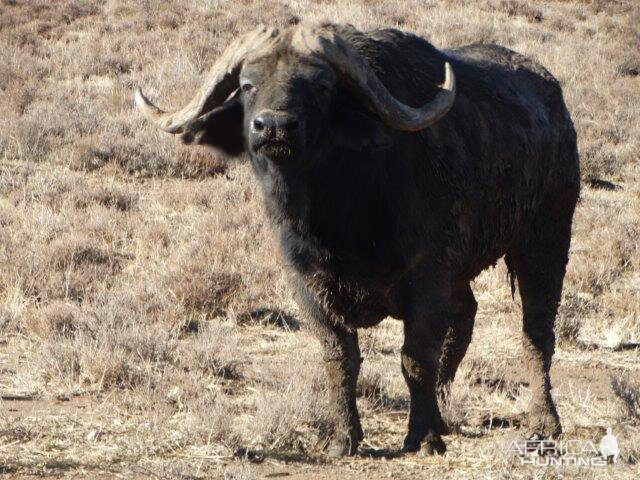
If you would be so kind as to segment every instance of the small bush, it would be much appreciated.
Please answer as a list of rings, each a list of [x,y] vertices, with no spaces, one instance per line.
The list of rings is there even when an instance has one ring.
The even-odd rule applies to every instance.
[[[527,3],[522,3],[515,0],[502,0],[499,5],[498,9],[511,17],[515,17],[517,16],[525,18],[527,21],[536,23],[538,22],[542,22],[543,18],[543,14],[541,10],[531,6]]]
[[[82,314],[78,306],[70,303],[64,302],[57,300],[39,309],[27,316],[25,322],[28,329],[43,339],[49,339],[53,336],[64,336],[68,337],[72,336],[80,330],[88,329],[86,321],[82,318]]]

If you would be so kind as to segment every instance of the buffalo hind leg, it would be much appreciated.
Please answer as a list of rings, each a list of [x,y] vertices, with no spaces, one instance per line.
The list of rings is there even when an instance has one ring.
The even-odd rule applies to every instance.
[[[402,372],[409,389],[411,402],[410,407],[408,433],[404,441],[404,451],[413,452],[420,450],[421,446],[429,454],[444,454],[446,447],[440,436],[448,431],[442,419],[437,400],[436,386],[442,346],[447,329],[447,325],[444,320],[451,317],[447,315],[428,315],[422,318],[410,318],[405,320],[404,344],[402,348]]]
[[[451,325],[448,330],[443,344],[438,375],[437,389],[439,400],[444,401],[448,396],[450,386],[456,374],[458,367],[465,355],[471,341],[477,306],[474,296],[469,284],[463,284],[453,295],[452,308],[454,313]]]
[[[330,407],[335,413],[335,422],[329,447],[329,455],[333,457],[339,457],[356,454],[359,443],[364,438],[356,402],[356,389],[360,366],[362,360],[358,343],[357,331],[346,327],[331,319],[300,280],[296,285],[296,290],[300,307],[307,316],[307,321],[304,325],[321,343],[323,350],[323,357],[329,397],[331,403]]]
[[[538,222],[523,242],[509,251],[508,262],[516,277],[522,302],[523,316],[523,341],[524,367],[528,370],[532,399],[530,408],[529,425],[532,434],[544,438],[555,437],[562,431],[559,417],[551,393],[550,369],[555,346],[554,322],[561,298],[563,281],[567,264],[570,241],[572,209],[567,213],[557,212],[550,208],[548,217]]]

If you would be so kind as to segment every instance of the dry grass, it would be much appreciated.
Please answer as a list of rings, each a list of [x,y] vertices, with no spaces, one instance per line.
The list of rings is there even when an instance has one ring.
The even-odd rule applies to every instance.
[[[0,473],[21,477],[49,474],[101,478],[254,478],[287,473],[292,478],[438,477],[537,478],[552,472],[570,478],[633,478],[640,452],[638,389],[640,326],[640,52],[640,7],[633,0],[603,1],[578,0],[531,2],[519,0],[371,2],[275,2],[74,0],[46,1],[0,0],[0,303]],[[383,461],[384,448],[398,447],[404,434],[408,397],[398,366],[402,326],[391,320],[361,335],[365,360],[358,392],[369,456],[329,463],[319,452],[329,425],[317,345],[298,328],[297,309],[288,290],[258,189],[244,160],[231,162],[212,152],[178,146],[174,140],[147,127],[132,107],[131,88],[142,83],[165,107],[177,107],[189,98],[213,60],[235,35],[258,22],[285,25],[297,17],[351,22],[361,29],[392,25],[427,36],[437,46],[454,46],[477,41],[498,43],[535,57],[560,79],[578,132],[585,185],[576,216],[571,259],[557,329],[559,341],[553,373],[556,400],[569,438],[598,441],[608,425],[621,435],[622,461],[606,470],[573,468],[550,472],[525,466],[499,452],[515,435],[530,394],[521,374],[518,301],[512,301],[503,265],[482,274],[473,285],[480,307],[474,338],[444,411],[455,432],[448,439],[449,452],[442,458],[405,457]]]

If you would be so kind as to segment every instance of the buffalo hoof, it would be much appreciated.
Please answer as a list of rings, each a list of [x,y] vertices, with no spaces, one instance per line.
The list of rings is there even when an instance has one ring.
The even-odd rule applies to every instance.
[[[418,452],[420,449],[423,436],[411,432],[404,438],[403,452],[411,453]]]
[[[439,433],[430,432],[425,437],[411,433],[408,434],[404,441],[403,451],[409,453],[421,452],[426,455],[443,454],[446,452],[446,446]]]
[[[446,444],[442,439],[439,434],[433,433],[429,433],[423,441],[421,452],[426,455],[435,455],[433,454],[443,455],[446,451]]]
[[[328,447],[327,454],[330,458],[342,458],[346,456],[350,456],[354,455],[357,451],[359,441],[353,440],[348,437],[345,438],[337,439],[332,440]]]
[[[545,424],[532,427],[529,427],[528,432],[527,438],[540,440],[545,439],[556,439],[560,437],[562,433],[562,429],[560,424],[553,425],[549,425]]]

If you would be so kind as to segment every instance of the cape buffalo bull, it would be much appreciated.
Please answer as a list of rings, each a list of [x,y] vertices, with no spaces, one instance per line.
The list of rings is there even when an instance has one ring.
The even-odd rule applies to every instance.
[[[524,368],[529,372],[532,395],[530,429],[545,438],[560,433],[560,423],[551,395],[549,371],[554,347],[554,320],[561,295],[570,242],[572,216],[579,193],[579,168],[575,132],[556,79],[538,63],[503,47],[477,44],[441,52],[420,37],[393,29],[360,32],[352,26],[302,23],[282,30],[260,27],[234,41],[216,62],[199,92],[183,109],[169,114],[152,105],[138,89],[135,103],[151,123],[168,133],[181,134],[182,142],[210,145],[234,156],[248,150],[272,222],[277,229],[296,297],[307,324],[323,345],[328,386],[337,414],[329,453],[338,456],[354,453],[363,437],[356,401],[356,386],[361,359],[356,329],[373,326],[389,315],[405,322],[400,366],[410,392],[411,404],[404,450],[443,453],[446,447],[440,436],[448,431],[438,407],[439,393],[445,393],[470,342],[477,305],[469,282],[503,256],[519,287],[523,308]]]

